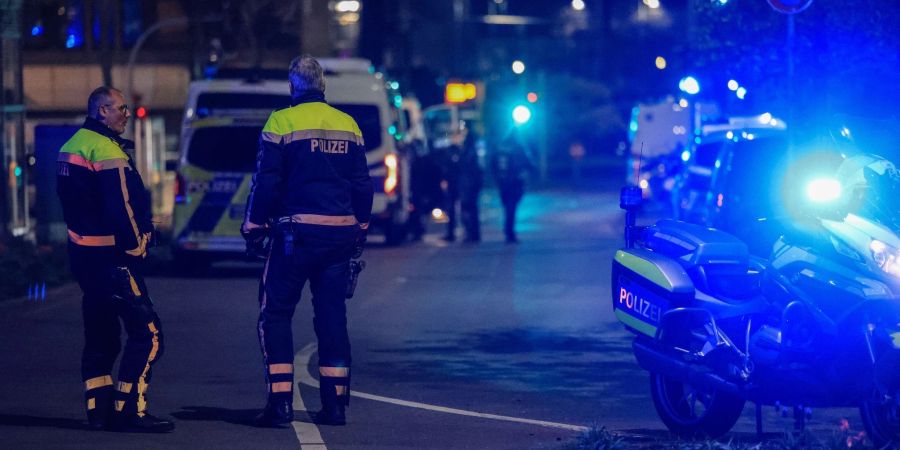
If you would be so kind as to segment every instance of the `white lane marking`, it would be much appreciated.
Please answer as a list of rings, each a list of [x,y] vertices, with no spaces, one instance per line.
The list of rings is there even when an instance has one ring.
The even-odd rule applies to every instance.
[[[465,416],[500,420],[582,432],[589,430],[589,427],[568,424],[484,413],[421,403],[380,396],[351,390],[351,396],[403,406]],[[311,356],[317,349],[317,345],[309,344],[300,351],[295,358],[295,380],[312,387],[319,387],[318,381],[303,368],[308,366]]]
[[[328,450],[315,423],[293,420],[292,425],[300,445],[301,450]],[[298,375],[298,371],[303,374],[308,374],[306,367],[309,361],[309,355],[304,359],[300,358],[311,346],[313,350],[308,353],[310,354],[316,349],[316,345],[312,344],[308,344],[295,356],[294,365],[294,383],[298,383],[303,375]],[[295,412],[308,413],[299,391],[299,385],[293,391],[293,403]]]

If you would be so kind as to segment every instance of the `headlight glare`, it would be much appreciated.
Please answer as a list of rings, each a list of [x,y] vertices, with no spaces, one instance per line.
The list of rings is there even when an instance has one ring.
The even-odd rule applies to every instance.
[[[882,271],[900,278],[900,261],[898,261],[898,250],[879,240],[872,240],[869,247],[874,261]]]

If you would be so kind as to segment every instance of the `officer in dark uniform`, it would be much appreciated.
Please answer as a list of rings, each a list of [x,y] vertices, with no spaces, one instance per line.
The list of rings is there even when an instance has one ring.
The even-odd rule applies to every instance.
[[[515,229],[516,214],[518,205],[524,194],[525,183],[530,173],[535,172],[535,167],[520,139],[518,131],[514,128],[496,147],[491,157],[491,168],[497,183],[505,215],[504,224],[504,232],[507,243],[517,243],[518,239]]]
[[[82,377],[85,384],[85,401],[89,424],[92,429],[108,428],[127,431],[166,432],[175,428],[173,423],[148,414],[146,394],[151,377],[151,368],[163,354],[163,338],[161,326],[141,274],[141,268],[153,230],[149,197],[132,158],[126,151],[134,149],[134,142],[119,137],[125,130],[130,114],[121,91],[101,86],[92,92],[88,101],[88,116],[80,130],[61,148],[58,160],[58,190],[68,231],[68,247],[71,269],[83,292],[82,308],[85,331],[85,344],[82,356]],[[120,351],[120,319],[128,335],[119,369],[118,380],[114,389],[111,373],[113,365]]]
[[[458,164],[459,170],[458,176],[461,218],[466,234],[465,241],[472,243],[480,242],[481,238],[480,229],[479,204],[479,198],[483,183],[483,177],[478,154],[479,137],[475,131],[471,129],[471,124],[463,128],[463,140]]]
[[[259,248],[267,233],[272,237],[272,243],[260,283],[258,332],[262,350],[268,391],[267,405],[255,420],[258,426],[280,426],[293,420],[292,395],[293,365],[292,316],[306,281],[310,282],[314,312],[313,324],[318,340],[321,410],[316,416],[317,423],[340,425],[345,423],[345,407],[349,402],[350,366],[351,360],[345,304],[351,257],[361,254],[370,217],[374,190],[369,174],[362,134],[356,122],[348,115],[328,105],[324,96],[325,82],[323,69],[314,58],[304,55],[291,61],[289,72],[293,106],[272,113],[261,133],[257,170],[252,182],[242,231],[250,250]]]

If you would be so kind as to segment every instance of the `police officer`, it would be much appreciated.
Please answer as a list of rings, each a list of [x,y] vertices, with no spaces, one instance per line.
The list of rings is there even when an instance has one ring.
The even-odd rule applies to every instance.
[[[518,239],[515,229],[516,214],[518,205],[524,194],[525,182],[529,174],[534,172],[535,168],[521,141],[517,129],[513,129],[502,141],[498,143],[491,157],[491,168],[498,186],[505,215],[504,224],[504,232],[507,243],[517,243]]]
[[[480,139],[475,131],[471,129],[471,124],[463,127],[463,140],[458,164],[459,168],[459,189],[461,217],[466,234],[465,242],[476,243],[481,241],[479,209],[479,198],[483,183],[483,177],[478,154],[478,147]]]
[[[88,116],[80,129],[61,147],[58,162],[58,192],[68,230],[68,247],[71,269],[83,292],[82,308],[85,332],[85,344],[82,356],[82,377],[85,387],[85,402],[89,426],[94,429],[107,428],[126,431],[165,432],[175,429],[173,422],[155,417],[148,413],[146,396],[151,377],[151,369],[163,354],[163,338],[161,326],[141,274],[141,268],[153,230],[149,197],[128,150],[134,149],[134,142],[119,137],[125,130],[130,113],[121,92],[110,87],[99,87],[91,93],[88,102]],[[111,374],[113,365],[120,351],[120,320],[128,335],[119,369],[118,380],[114,388]]]
[[[314,312],[313,324],[318,340],[321,410],[316,416],[317,423],[340,425],[345,423],[345,407],[349,402],[350,366],[351,361],[345,304],[351,257],[361,254],[373,202],[373,185],[369,176],[362,134],[356,122],[348,115],[328,105],[324,98],[325,81],[322,67],[313,57],[306,55],[293,59],[288,69],[293,106],[272,113],[261,133],[256,174],[253,178],[242,233],[247,240],[248,250],[258,249],[267,233],[271,236],[272,243],[260,283],[258,332],[263,355],[268,394],[266,406],[256,419],[258,426],[280,426],[293,420],[292,395],[293,365],[292,316],[306,281],[310,282]]]

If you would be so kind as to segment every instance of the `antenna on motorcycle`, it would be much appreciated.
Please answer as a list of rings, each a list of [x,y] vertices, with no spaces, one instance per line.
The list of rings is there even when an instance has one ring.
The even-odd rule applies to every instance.
[[[635,186],[639,186],[640,184],[640,173],[642,161],[643,142],[642,140],[639,153],[638,164],[637,169],[635,173]]]
[[[635,176],[636,184],[623,187],[620,192],[620,208],[626,211],[625,237],[626,243],[626,248],[633,248],[637,231],[637,227],[635,226],[637,209],[640,209],[642,201],[642,190],[640,186],[640,168],[643,145],[642,141],[638,162],[638,169]]]

